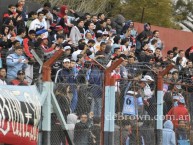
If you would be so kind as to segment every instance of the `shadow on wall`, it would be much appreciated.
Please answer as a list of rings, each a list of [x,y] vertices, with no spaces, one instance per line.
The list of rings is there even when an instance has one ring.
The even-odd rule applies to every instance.
[[[0,0],[0,24],[2,24],[2,21],[3,13],[7,11],[8,7],[8,5],[13,4],[15,4],[19,1],[17,0]],[[26,1],[25,7],[27,11],[28,14],[30,11],[34,11],[38,10],[41,6],[40,4],[32,2]],[[0,31],[2,26],[3,25],[0,25]]]

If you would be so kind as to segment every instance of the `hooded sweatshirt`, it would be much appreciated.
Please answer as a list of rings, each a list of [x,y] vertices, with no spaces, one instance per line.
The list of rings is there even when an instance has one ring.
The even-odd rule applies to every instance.
[[[69,135],[72,141],[74,140],[74,132],[75,124],[77,123],[77,119],[78,117],[74,114],[69,114],[67,117],[67,124],[69,132]]]
[[[61,25],[64,29],[64,33],[67,34],[69,33],[69,30],[67,26],[66,25],[68,22],[69,24],[68,17],[65,18],[63,17],[68,15],[64,12],[68,9],[66,5],[62,5],[64,6],[61,6],[60,11],[58,15],[58,16],[60,19],[59,24],[57,25]]]
[[[169,120],[168,120],[164,123],[163,136],[163,145],[176,145],[175,132],[173,130],[173,123]]]

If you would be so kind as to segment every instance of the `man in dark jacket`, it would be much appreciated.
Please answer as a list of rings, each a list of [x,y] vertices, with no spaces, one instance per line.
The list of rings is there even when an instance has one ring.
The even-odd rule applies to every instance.
[[[70,60],[67,58],[66,57],[63,61],[63,68],[57,71],[57,73],[55,79],[55,83],[75,83],[75,75],[74,77],[73,72],[70,68]]]
[[[89,145],[91,142],[91,134],[89,126],[88,117],[85,113],[83,113],[80,118],[80,122],[76,123],[74,131],[74,141],[75,145]]]
[[[63,68],[57,71],[55,79],[55,83],[66,83],[70,84],[70,86],[72,90],[73,95],[71,103],[71,108],[72,112],[74,112],[77,106],[78,99],[77,88],[75,82],[76,84],[76,80],[72,69],[70,69],[70,60],[67,58],[66,57],[63,61]]]

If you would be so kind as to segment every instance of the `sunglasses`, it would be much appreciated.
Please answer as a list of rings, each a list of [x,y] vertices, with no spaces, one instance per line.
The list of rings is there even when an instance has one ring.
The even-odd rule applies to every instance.
[[[24,73],[20,73],[17,75],[24,75]]]

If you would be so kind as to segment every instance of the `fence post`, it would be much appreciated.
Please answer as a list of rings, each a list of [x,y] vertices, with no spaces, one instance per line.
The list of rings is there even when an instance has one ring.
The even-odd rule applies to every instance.
[[[66,123],[63,115],[62,114],[61,109],[60,109],[57,101],[53,92],[54,85],[51,80],[51,67],[55,62],[58,58],[64,54],[64,50],[58,50],[54,55],[53,57],[52,57],[43,64],[43,75],[42,77],[44,82],[45,88],[44,86],[45,90],[43,90],[48,92],[46,96],[45,102],[43,106],[43,121],[42,125],[43,135],[42,139],[43,145],[50,145],[50,140],[51,122],[51,113],[52,103],[54,108],[58,117],[61,122],[62,128],[63,129],[68,141],[69,145],[73,145],[72,144],[71,140],[68,134]]]
[[[164,69],[161,73],[160,71],[157,75],[157,116],[156,120],[157,118],[156,125],[156,145],[162,145],[163,140],[162,139],[163,120],[162,118],[163,114],[163,93],[164,95],[163,90],[163,78],[174,66],[175,65],[171,64],[167,66],[166,69]]]
[[[124,59],[120,58],[119,60],[114,63],[108,68],[105,71],[105,94],[103,100],[103,105],[104,109],[105,109],[103,113],[104,113],[104,128],[103,135],[101,141],[101,145],[114,145],[114,126],[115,108],[115,79],[111,77],[111,73],[116,67],[122,63]]]

